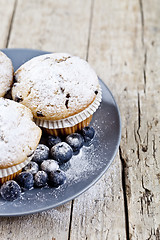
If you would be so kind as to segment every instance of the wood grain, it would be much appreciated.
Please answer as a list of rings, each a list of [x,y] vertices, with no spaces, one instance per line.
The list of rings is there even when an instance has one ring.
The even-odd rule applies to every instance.
[[[35,0],[18,0],[17,9],[12,28],[11,36],[9,44],[9,47],[40,49],[56,52],[68,52],[85,58],[88,41],[89,24],[90,18],[91,4],[91,0],[87,1],[81,0],[76,1],[70,0],[65,1],[61,0],[57,2],[56,0],[49,0],[45,1],[41,0],[33,1]]]
[[[99,239],[126,239],[125,226],[125,221],[123,201],[123,195],[121,185],[121,174],[120,161],[118,156],[107,172],[98,183],[93,186],[89,190],[74,201],[72,218],[71,235],[70,239],[75,239],[79,240],[84,239],[94,240]]]
[[[120,157],[119,159],[118,155],[114,162],[103,178],[94,186],[91,189],[74,201],[73,210],[72,220],[71,235],[71,239],[79,239],[77,240],[86,239],[92,240],[101,239],[109,240],[112,239],[126,239],[125,222],[124,204],[122,186],[122,171]],[[114,10],[110,6],[112,5],[111,1],[100,1],[96,0],[98,1],[94,1],[93,12],[93,17],[91,21],[91,32],[89,45],[88,58],[89,62],[94,68],[98,73],[101,78],[107,83],[107,75],[112,73],[106,71],[109,66],[107,66],[108,62],[103,56],[106,53],[107,56],[107,43],[112,39],[108,39],[107,34],[114,34],[113,29],[109,28],[109,20],[113,25],[112,21],[116,16],[116,12],[114,15]]]
[[[61,52],[69,52],[87,59],[102,79],[112,91],[120,109],[122,121],[122,137],[119,152],[114,162],[105,175],[89,190],[74,201],[52,210],[29,216],[10,218],[1,218],[0,229],[0,235],[3,240],[31,239],[49,240],[53,239],[60,240],[87,239],[91,240],[122,239],[133,240],[140,239],[160,240],[160,152],[159,148],[160,138],[160,106],[159,102],[160,84],[159,64],[160,58],[160,5],[158,0],[126,0],[122,1],[96,0],[76,0],[59,1],[53,0],[16,0],[0,0],[0,23],[1,33],[0,46],[33,48]]]
[[[15,14],[13,19],[11,31],[8,27],[8,33],[10,30],[9,44],[8,46],[13,48],[20,47],[33,48],[54,51],[58,51],[69,52],[85,58],[87,54],[88,39],[89,25],[90,21],[91,1],[85,2],[85,0],[81,1],[75,1],[71,0],[66,2],[62,1],[53,1],[49,0],[45,1],[40,0],[36,1],[30,0],[23,1],[19,0],[14,10]],[[37,239],[47,240],[56,239],[61,240],[68,239],[71,207],[71,202],[61,207],[42,213],[30,216],[10,218],[1,218],[0,231],[0,235],[3,240],[8,239],[16,240],[19,239]],[[83,11],[83,17],[81,12],[81,11]]]
[[[61,240],[68,239],[68,233],[70,214],[70,203],[66,204],[61,207],[44,212],[37,214],[27,216],[19,217],[10,217],[12,218],[5,217],[1,218],[0,229],[0,233],[1,239],[6,240],[20,240],[18,239],[27,240],[33,239],[52,240],[52,239]]]
[[[129,167],[129,175],[128,177],[130,181],[133,179],[131,186],[131,197],[129,203],[130,223],[130,233],[131,239],[160,239],[160,183],[159,178],[160,168],[159,140],[160,124],[159,126],[160,113],[159,100],[160,82],[160,78],[158,73],[159,69],[159,58],[160,60],[159,46],[160,34],[158,30],[160,23],[159,14],[160,16],[160,7],[157,1],[140,1],[141,25],[141,31],[142,53],[143,53],[141,70],[143,82],[143,90],[138,90],[138,101],[137,105],[138,119],[134,127],[135,139],[137,146],[136,150],[137,160],[132,166],[135,170],[134,178]]]
[[[0,48],[4,48],[7,47],[8,43],[9,33],[10,35],[10,30],[13,18],[15,5],[16,1],[17,0],[0,0],[0,28],[1,32],[0,43]]]
[[[114,0],[110,5],[106,2],[102,5],[98,1],[95,8],[97,12],[102,12],[99,16],[100,20],[96,20],[93,25],[89,55],[89,60],[102,78],[112,90],[113,93],[119,104],[122,118],[122,137],[120,149],[120,156],[124,170],[125,191],[127,199],[125,204],[127,218],[129,221],[127,225],[127,239],[160,239],[160,235],[159,231],[160,225],[160,212],[159,205],[160,201],[159,174],[159,151],[158,147],[159,143],[159,90],[160,90],[158,70],[159,54],[159,20],[160,8],[157,1],[122,1],[118,3]],[[98,34],[96,28],[96,24],[99,29]],[[101,58],[101,64],[98,62]],[[95,58],[96,55],[100,56]]]

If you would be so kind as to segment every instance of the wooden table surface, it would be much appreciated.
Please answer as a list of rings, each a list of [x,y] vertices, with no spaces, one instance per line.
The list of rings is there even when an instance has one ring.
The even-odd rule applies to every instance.
[[[30,48],[56,52],[68,52],[86,59],[111,90],[120,108],[122,123],[122,137],[119,151],[112,165],[103,177],[93,187],[76,199],[60,207],[44,212],[28,216],[8,218],[0,217],[0,240],[24,240],[28,239],[51,240],[120,240],[124,239],[155,240],[160,240],[160,108],[160,2],[156,0],[62,0],[0,0],[0,28],[1,32],[0,43],[0,48]]]

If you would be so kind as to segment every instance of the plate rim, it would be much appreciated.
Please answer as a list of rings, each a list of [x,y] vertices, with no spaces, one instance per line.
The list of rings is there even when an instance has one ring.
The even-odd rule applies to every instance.
[[[120,145],[122,128],[121,123],[121,117],[119,108],[117,103],[112,93],[108,87],[103,81],[102,79],[98,77],[100,82],[105,86],[111,96],[113,101],[115,105],[117,110],[117,114],[119,122],[119,132],[117,140],[118,140],[115,148],[114,153],[112,157],[107,165],[99,175],[86,187],[75,195],[70,197],[56,204],[50,205],[49,206],[37,209],[35,211],[31,210],[17,213],[4,213],[0,213],[0,217],[9,217],[22,216],[34,214],[42,212],[58,207],[67,203],[75,199],[81,195],[83,193],[84,193],[90,188],[97,182],[99,181],[99,180],[105,173],[108,169],[112,163],[116,156]],[[52,52],[47,51],[39,49],[25,48],[2,48],[4,49],[0,49],[1,52],[5,51],[9,52],[10,50],[17,51],[30,51],[42,53],[43,54],[38,54],[40,55],[52,53]],[[103,101],[103,93],[102,95],[102,103]]]

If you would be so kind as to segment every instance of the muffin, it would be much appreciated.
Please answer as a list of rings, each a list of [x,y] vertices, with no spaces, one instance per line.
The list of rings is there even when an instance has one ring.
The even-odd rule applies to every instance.
[[[53,53],[39,56],[32,59],[21,66],[15,73],[15,82],[12,89],[12,96],[14,100],[28,107],[32,111],[36,124],[44,128],[49,134],[58,135],[62,134],[65,135],[69,134],[81,129],[89,124],[92,118],[93,113],[95,112],[99,105],[101,100],[101,91],[97,75],[86,61],[66,53]]]
[[[20,172],[24,166],[28,164],[32,157],[32,155],[38,144],[41,137],[41,130],[33,121],[33,116],[30,110],[24,106],[13,101],[8,99],[0,98],[0,182],[2,183],[8,180],[12,179]]]
[[[0,97],[2,97],[6,94],[9,89],[10,91],[11,84],[12,86],[13,78],[13,68],[11,60],[2,52],[0,50]]]

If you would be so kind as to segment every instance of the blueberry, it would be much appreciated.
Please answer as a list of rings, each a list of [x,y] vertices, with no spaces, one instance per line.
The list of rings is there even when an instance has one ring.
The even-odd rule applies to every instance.
[[[49,160],[45,160],[42,162],[40,168],[41,166],[41,169],[47,173],[49,173],[49,172],[58,170],[59,168],[58,162],[52,159],[47,159]]]
[[[64,183],[66,179],[66,175],[65,172],[64,172],[60,170],[58,170],[51,172],[49,175],[49,181],[50,185],[54,187],[58,187]]]
[[[81,150],[80,149],[83,145],[84,140],[82,136],[78,133],[74,133],[72,134],[71,134],[66,137],[66,141],[72,148],[74,152],[77,151]]]
[[[16,180],[20,186],[21,186],[22,190],[27,190],[32,188],[34,184],[34,182],[33,175],[29,172],[22,172],[17,176]]]
[[[20,198],[21,190],[20,186],[13,180],[12,180],[5,182],[1,187],[1,194],[2,198],[8,201],[12,201],[18,198],[19,196]]]
[[[88,142],[92,140],[95,134],[95,131],[93,127],[86,126],[88,127],[84,127],[82,130],[82,136],[84,137],[84,141],[87,142]]]
[[[26,172],[30,172],[32,174],[36,174],[38,172],[39,168],[38,164],[35,162],[31,162],[33,161],[30,162],[22,169]]]
[[[43,187],[47,184],[48,178],[48,176],[46,172],[44,171],[39,171],[35,174],[34,178],[35,186],[38,187]]]
[[[73,154],[73,151],[71,147],[65,142],[62,142],[57,144],[51,148],[51,155],[53,158],[54,159],[60,163],[58,164],[62,164],[65,163],[70,160]]]
[[[37,148],[34,153],[32,160],[33,161],[39,163],[39,164],[43,162],[41,161],[48,159],[49,155],[49,149],[46,145],[42,144],[39,144],[37,147]]]
[[[51,148],[55,145],[61,142],[61,139],[59,137],[53,136],[49,136],[48,139],[48,146]]]

